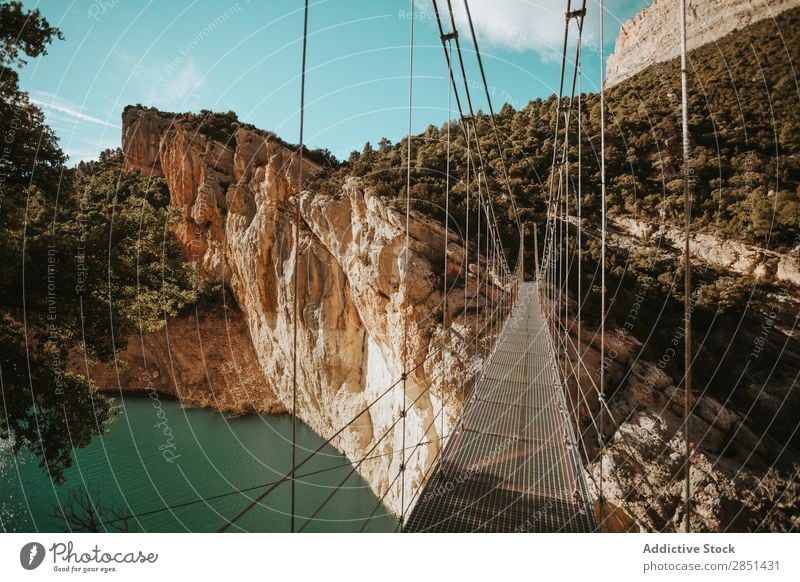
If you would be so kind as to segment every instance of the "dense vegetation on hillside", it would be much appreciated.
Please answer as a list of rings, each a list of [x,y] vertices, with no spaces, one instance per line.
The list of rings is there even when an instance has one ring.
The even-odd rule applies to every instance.
[[[800,233],[800,133],[797,81],[790,75],[792,58],[800,54],[800,8],[782,14],[779,35],[775,22],[770,19],[691,53],[690,120],[695,204],[694,225],[772,248],[790,248]],[[663,220],[683,224],[680,119],[680,86],[678,62],[674,61],[650,68],[608,91],[606,149],[609,213],[632,214],[656,222]],[[541,219],[551,166],[556,100],[555,96],[533,101],[517,112],[507,105],[498,112],[497,121],[515,198],[527,211],[524,217]],[[395,197],[405,193],[406,140],[394,145],[383,139],[376,150],[368,143],[362,152],[354,152],[339,170],[328,174],[314,186],[320,190],[335,191],[347,175],[362,175],[378,194]],[[447,127],[431,127],[413,139],[413,197],[443,205]],[[583,204],[587,217],[598,216],[600,202],[599,149],[599,95],[583,95],[581,122],[584,130],[582,165]],[[477,125],[487,173],[498,205],[508,210],[500,181],[500,155],[486,116],[480,116]],[[459,125],[451,124],[453,158],[451,172],[458,183],[453,187],[454,217],[464,219],[465,139]],[[573,164],[577,157],[577,141],[573,132],[570,155]]]
[[[19,88],[15,67],[24,66],[25,58],[38,56],[59,33],[36,10],[25,11],[18,2],[0,4],[0,127],[5,143],[0,168],[0,369],[3,409],[0,419],[0,439],[11,439],[15,452],[26,446],[38,454],[50,477],[57,482],[63,478],[63,470],[72,463],[72,448],[87,445],[112,414],[108,400],[98,394],[84,377],[67,370],[69,353],[79,350],[90,358],[109,362],[130,334],[162,327],[165,318],[194,300],[193,273],[169,228],[173,220],[166,185],[162,179],[149,179],[123,172],[121,151],[105,152],[98,161],[69,168],[52,130],[45,123],[43,114]]]

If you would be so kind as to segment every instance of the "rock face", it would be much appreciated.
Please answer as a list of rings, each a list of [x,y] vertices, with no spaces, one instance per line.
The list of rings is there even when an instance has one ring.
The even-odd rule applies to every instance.
[[[233,292],[266,385],[287,409],[292,406],[294,316],[297,312],[297,414],[317,433],[328,438],[348,422],[352,423],[332,442],[354,462],[369,456],[357,469],[392,510],[399,512],[403,487],[406,507],[442,445],[442,426],[446,435],[460,412],[460,392],[447,378],[466,377],[481,363],[469,347],[476,316],[458,317],[464,303],[449,302],[448,330],[441,325],[441,277],[445,268],[458,274],[464,255],[458,238],[430,219],[412,213],[409,231],[409,276],[403,285],[405,216],[351,179],[336,196],[300,192],[298,156],[271,135],[239,127],[226,141],[198,132],[189,121],[150,110],[128,108],[123,115],[123,147],[129,169],[165,177],[173,205],[182,215],[175,231],[188,256],[198,264],[203,281],[222,283]],[[305,160],[302,175],[307,178],[319,169]],[[300,207],[299,238],[295,236],[295,208]],[[404,422],[399,422],[403,408],[408,409]],[[405,384],[401,379],[404,368],[409,370]],[[402,443],[414,447],[401,454]],[[443,265],[446,244],[449,264]],[[379,402],[360,415],[370,402]],[[401,461],[406,468],[399,479]],[[298,275],[295,295],[295,264]]]
[[[606,82],[608,87],[615,85],[654,64],[671,60],[679,56],[680,40],[678,2],[671,0],[654,0],[650,5],[624,24],[618,36],[614,51],[608,57]],[[800,5],[800,0],[687,0],[687,49],[691,50],[714,41],[736,30],[741,30],[760,20],[777,17],[781,12]],[[776,21],[776,27],[780,28],[780,21]]]
[[[185,316],[170,319],[163,329],[129,338],[126,348],[117,355],[117,369],[101,364],[89,365],[88,375],[102,390],[113,393],[121,388],[127,391],[147,393],[153,392],[172,395],[191,405],[210,407],[235,415],[251,413],[280,413],[286,410],[265,379],[252,344],[244,318],[238,310],[221,305],[197,310]],[[85,361],[76,356],[74,363],[75,370],[80,370]]]
[[[692,255],[703,262],[719,269],[745,275],[751,275],[761,283],[787,284],[800,287],[800,248],[794,248],[789,254],[768,250],[733,239],[724,239],[710,232],[692,233],[690,242]],[[653,224],[627,216],[615,216],[610,218],[610,223],[618,231],[612,233],[616,244],[628,248],[645,244],[651,241],[662,239],[676,249],[681,249],[684,242],[684,230],[664,224]]]
[[[603,529],[610,531],[682,531],[684,514],[683,493],[685,475],[684,466],[683,414],[684,392],[658,365],[639,357],[641,345],[637,339],[619,329],[611,329],[606,336],[606,377],[609,385],[617,387],[605,415],[605,455],[597,456],[596,433],[600,407],[594,383],[600,366],[599,339],[597,330],[584,329],[579,340],[572,325],[573,345],[582,351],[585,368],[580,374],[581,395],[574,377],[568,376],[569,402],[578,402],[580,429],[589,458],[595,458],[588,465],[587,482],[595,499],[602,493],[606,501]],[[691,431],[692,451],[690,475],[693,531],[785,531],[800,524],[797,508],[800,501],[800,453],[756,427],[750,414],[737,412],[735,401],[705,394],[692,397]],[[789,475],[776,469],[776,457],[794,469]],[[572,347],[571,360],[577,362],[576,351]],[[781,393],[791,392],[791,387],[783,387]]]
[[[690,478],[693,493],[691,518],[693,531],[785,531],[800,524],[800,451],[792,435],[778,432],[778,427],[796,427],[800,398],[796,376],[800,354],[800,337],[795,328],[800,305],[797,248],[788,254],[767,251],[733,240],[724,240],[707,232],[691,237],[695,266],[705,265],[726,272],[753,275],[768,292],[763,299],[750,298],[746,314],[737,317],[735,335],[725,325],[707,336],[699,350],[719,354],[713,358],[723,367],[732,367],[738,378],[736,383],[713,388],[695,383],[689,436],[693,444]],[[584,326],[578,339],[576,320],[566,327],[572,330],[571,362],[577,362],[580,351],[585,368],[579,373],[580,383],[568,374],[569,402],[580,402],[577,413],[588,452],[588,483],[594,495],[599,496],[601,476],[611,531],[682,531],[684,515],[683,493],[685,444],[682,435],[684,419],[684,396],[680,377],[670,377],[666,363],[683,347],[679,338],[676,347],[664,342],[656,353],[643,350],[655,328],[637,322],[651,287],[640,281],[624,327],[606,327],[605,379],[614,396],[608,400],[604,429],[606,454],[598,461],[596,439],[600,406],[596,390],[601,365],[599,331]],[[679,257],[684,233],[678,229],[615,215],[610,221],[609,246],[613,249],[657,248],[663,255]]]

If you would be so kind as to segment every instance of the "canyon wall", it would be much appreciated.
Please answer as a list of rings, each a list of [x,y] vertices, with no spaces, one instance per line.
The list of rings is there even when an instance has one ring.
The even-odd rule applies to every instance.
[[[606,82],[608,87],[615,85],[654,64],[669,61],[679,56],[680,40],[678,2],[674,0],[654,0],[652,4],[624,23],[617,38],[613,53],[608,56]],[[781,26],[778,16],[781,12],[800,5],[800,0],[687,0],[687,46],[690,50],[715,41],[736,30],[741,30],[758,21],[769,18],[776,19],[776,35]]]
[[[399,513],[402,487],[407,507],[435,458],[446,434],[461,411],[461,393],[449,379],[467,377],[481,364],[471,342],[479,316],[462,314],[463,292],[448,301],[448,329],[442,326],[442,276],[446,267],[452,282],[461,271],[464,254],[459,238],[433,220],[412,212],[409,230],[409,277],[404,285],[405,211],[395,211],[391,204],[365,190],[357,179],[350,179],[335,196],[300,192],[300,158],[270,133],[239,127],[226,137],[200,132],[190,116],[177,117],[151,110],[128,108],[123,115],[123,148],[128,169],[164,177],[180,217],[175,231],[188,256],[198,265],[201,283],[222,283],[231,292],[262,374],[265,389],[241,396],[258,401],[249,408],[264,412],[273,393],[286,409],[292,408],[294,319],[297,312],[297,413],[314,431],[326,438],[351,422],[332,443],[354,461],[370,457],[357,468],[391,510]],[[307,179],[319,168],[306,159],[301,175]],[[469,293],[479,304],[484,296],[477,293],[470,278]],[[300,207],[299,237],[295,236],[295,209]],[[205,332],[225,337],[227,326]],[[401,380],[405,368],[409,370],[405,383]],[[237,342],[244,335],[234,329]],[[358,416],[375,399],[377,403]],[[295,264],[298,289],[295,297]],[[403,442],[409,449],[402,455]]]
[[[191,313],[169,319],[163,329],[127,338],[127,345],[116,357],[116,367],[94,362],[85,371],[86,361],[81,353],[72,354],[72,364],[75,370],[84,372],[102,390],[112,394],[118,391],[165,394],[173,396],[190,405],[214,408],[232,415],[255,413],[273,414],[285,412],[285,408],[266,380],[251,341],[242,313],[221,303],[217,306],[194,309]]]
[[[690,246],[694,258],[714,268],[739,274],[753,276],[760,284],[770,284],[789,285],[800,288],[800,246],[787,253],[783,253],[767,249],[733,239],[725,239],[711,232],[692,232]],[[609,220],[612,230],[610,234],[616,244],[629,250],[652,243],[662,249],[665,243],[676,250],[682,249],[684,242],[684,230],[665,223],[656,224],[631,217],[614,215]]]
[[[685,444],[683,439],[684,393],[680,380],[669,376],[657,364],[641,357],[641,340],[612,328],[606,336],[606,378],[611,385],[618,386],[608,408],[605,427],[606,453],[588,464],[588,486],[595,500],[602,494],[606,501],[604,531],[682,531],[684,515],[683,493]],[[783,531],[800,523],[796,510],[800,490],[796,477],[800,460],[795,449],[767,432],[747,413],[737,412],[741,402],[704,393],[692,396],[691,435],[693,446],[690,475],[692,498],[692,529],[701,532],[738,531]],[[795,419],[790,410],[798,402],[798,390],[784,377],[778,377],[768,387],[753,378],[744,380],[753,407],[767,417],[790,426]],[[581,351],[586,370],[598,370],[601,361],[597,331],[584,328],[580,339],[573,333],[575,344]],[[580,398],[597,419],[600,407],[589,373],[581,372],[580,391],[574,378],[567,379],[572,399]],[[598,445],[588,435],[596,435],[588,409],[580,406],[580,419],[586,447],[593,458]],[[790,324],[800,303],[794,300],[779,311],[780,326]],[[784,475],[776,467],[777,458],[795,468],[793,474]],[[768,350],[781,349],[780,342],[770,339]],[[797,362],[796,350],[786,357]]]

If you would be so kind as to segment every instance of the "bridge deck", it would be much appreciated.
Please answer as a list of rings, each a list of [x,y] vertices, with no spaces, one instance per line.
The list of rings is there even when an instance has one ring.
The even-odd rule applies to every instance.
[[[575,442],[566,414],[565,395],[553,368],[555,363],[534,283],[524,283],[516,306],[483,375],[477,384],[440,462],[425,487],[404,528],[411,532],[591,532],[597,528],[576,448],[564,441]]]

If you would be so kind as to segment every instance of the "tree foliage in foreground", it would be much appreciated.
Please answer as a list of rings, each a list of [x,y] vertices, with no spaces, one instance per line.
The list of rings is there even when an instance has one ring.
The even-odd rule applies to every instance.
[[[113,414],[108,400],[94,390],[86,378],[67,369],[68,354],[77,350],[93,360],[109,361],[130,334],[159,328],[165,319],[193,300],[192,274],[169,227],[173,221],[166,184],[160,179],[147,179],[123,171],[121,151],[105,152],[99,160],[70,168],[41,110],[19,89],[16,71],[26,60],[43,54],[50,41],[61,36],[37,10],[24,11],[19,2],[0,3],[0,129],[4,139],[0,168],[0,371],[3,411],[0,417],[0,438],[11,439],[15,453],[24,447],[35,450],[52,479],[60,483],[72,461],[72,448],[86,446]]]

